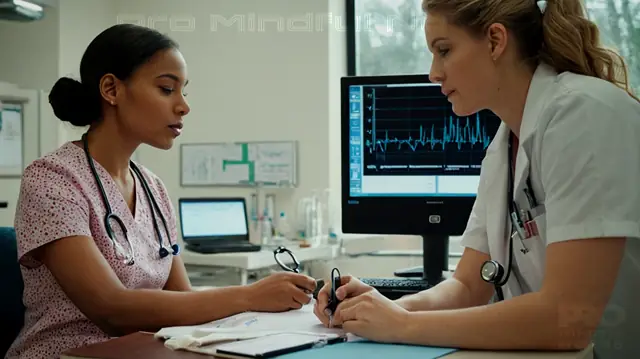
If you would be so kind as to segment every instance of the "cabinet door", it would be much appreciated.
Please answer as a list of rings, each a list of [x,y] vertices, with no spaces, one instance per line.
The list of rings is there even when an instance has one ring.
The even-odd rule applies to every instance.
[[[21,158],[20,170],[24,168],[39,156],[40,149],[39,100],[38,92],[34,90],[10,89],[0,93],[0,101],[9,104],[22,104],[21,122],[20,126],[9,129],[7,125],[0,127],[0,165]],[[21,179],[21,173],[7,174],[7,167],[3,166],[0,170],[0,226],[13,226],[16,204],[19,194]],[[16,137],[20,143],[17,147],[21,149],[21,154],[12,143],[16,143]]]

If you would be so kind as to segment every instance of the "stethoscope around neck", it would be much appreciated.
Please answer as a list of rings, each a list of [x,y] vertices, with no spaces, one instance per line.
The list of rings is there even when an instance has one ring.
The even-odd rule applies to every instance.
[[[127,265],[133,265],[135,262],[135,254],[133,246],[128,236],[126,227],[121,219],[117,215],[113,213],[105,191],[99,176],[97,172],[92,158],[89,152],[88,146],[87,133],[82,136],[83,145],[85,154],[101,195],[107,212],[104,218],[104,223],[107,234],[113,244],[115,253],[117,258]],[[169,250],[164,246],[162,236],[156,220],[155,212],[157,211],[163,224],[171,249],[171,254],[176,255],[180,253],[180,246],[176,243],[171,244],[171,238],[167,223],[149,187],[140,170],[134,162],[130,160],[130,166],[132,170],[139,179],[142,185],[149,202],[155,232],[160,246],[159,251],[160,258],[165,258],[170,254]],[[126,243],[126,250],[121,244],[116,241],[114,232],[111,225],[111,220],[115,221],[122,230]]]
[[[484,262],[481,268],[480,274],[482,279],[486,282],[494,284],[499,302],[505,299],[502,288],[508,281],[510,277],[514,250],[512,245],[517,236],[522,241],[523,237],[522,230],[524,226],[522,218],[514,201],[513,146],[513,132],[510,132],[508,146],[508,189],[507,194],[508,212],[510,213],[511,227],[509,241],[509,255],[508,264],[505,269],[497,260],[489,260]],[[527,177],[527,185],[533,202],[535,202],[535,198],[530,187],[530,179]],[[527,253],[526,247],[523,246],[523,254]]]

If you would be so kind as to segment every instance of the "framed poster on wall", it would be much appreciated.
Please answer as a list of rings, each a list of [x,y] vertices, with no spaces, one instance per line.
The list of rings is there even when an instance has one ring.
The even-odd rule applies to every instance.
[[[181,186],[238,186],[251,187],[258,186],[291,188],[297,186],[297,157],[298,145],[297,141],[261,141],[257,142],[201,143],[181,144]]]

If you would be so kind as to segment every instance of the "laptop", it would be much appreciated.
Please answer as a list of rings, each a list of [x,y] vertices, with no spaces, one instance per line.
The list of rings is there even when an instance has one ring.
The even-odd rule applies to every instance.
[[[244,198],[180,198],[179,203],[179,210],[182,236],[186,249],[194,252],[207,254],[237,252],[251,252],[260,250],[262,246],[250,243],[246,204]]]

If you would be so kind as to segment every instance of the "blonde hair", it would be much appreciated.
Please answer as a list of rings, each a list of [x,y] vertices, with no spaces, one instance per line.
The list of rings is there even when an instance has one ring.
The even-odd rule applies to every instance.
[[[535,0],[423,0],[422,7],[426,13],[436,13],[442,15],[451,23],[467,29],[473,35],[483,36],[492,23],[501,23],[513,34],[524,60],[533,65],[541,61],[551,66],[559,73],[566,71],[599,78],[614,84],[623,89],[631,96],[640,102],[630,89],[627,68],[623,58],[613,50],[604,48],[600,43],[600,33],[596,25],[586,17],[581,0],[547,0],[546,9],[543,14]]]

